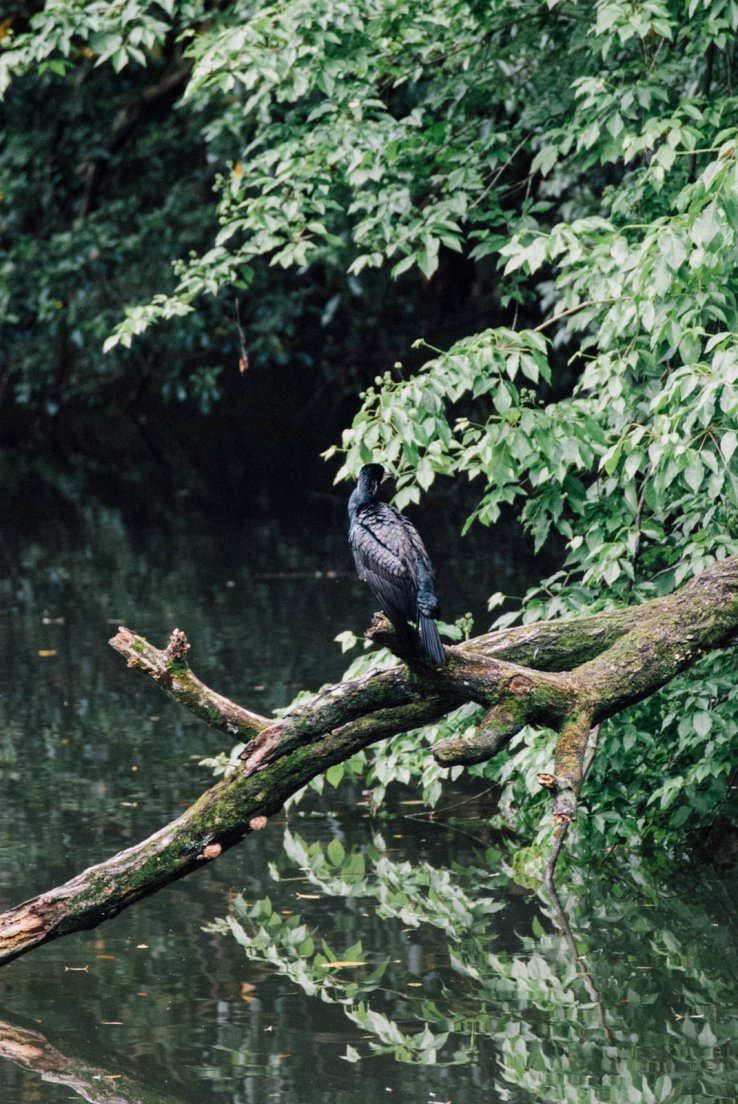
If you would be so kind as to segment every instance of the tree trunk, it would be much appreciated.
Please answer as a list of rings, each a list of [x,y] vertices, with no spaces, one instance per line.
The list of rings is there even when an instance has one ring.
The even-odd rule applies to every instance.
[[[275,722],[246,710],[204,686],[191,671],[185,658],[190,645],[177,629],[163,651],[123,627],[110,643],[134,666],[151,676],[169,695],[209,723],[246,742],[241,766],[207,791],[179,817],[147,839],[0,916],[0,964],[56,937],[98,925],[133,903],[217,857],[252,832],[261,829],[286,800],[312,778],[375,741],[433,722],[464,702],[473,701],[487,709],[473,737],[447,740],[432,750],[441,765],[480,762],[499,752],[524,724],[552,726],[559,732],[553,772],[538,778],[554,794],[554,820],[567,823],[575,817],[589,729],[657,690],[711,649],[729,645],[738,630],[738,559],[736,555],[713,565],[674,594],[644,604],[560,622],[548,622],[493,632],[447,650],[448,666],[439,669],[419,655],[403,655],[404,665],[331,686]],[[380,617],[368,634],[400,654],[398,643],[387,622]]]

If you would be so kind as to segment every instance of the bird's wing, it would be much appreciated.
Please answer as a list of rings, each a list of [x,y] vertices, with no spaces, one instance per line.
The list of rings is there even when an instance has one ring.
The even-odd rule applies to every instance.
[[[395,612],[412,621],[416,617],[415,604],[416,581],[408,559],[408,537],[401,522],[405,520],[392,508],[380,502],[358,509],[350,529],[349,538],[359,578],[367,584],[389,616]]]
[[[432,583],[435,579],[435,573],[431,561],[421,537],[411,522],[403,515],[396,511],[402,523],[404,532],[404,544],[407,549],[406,556],[408,562],[416,584],[419,585],[429,579]]]

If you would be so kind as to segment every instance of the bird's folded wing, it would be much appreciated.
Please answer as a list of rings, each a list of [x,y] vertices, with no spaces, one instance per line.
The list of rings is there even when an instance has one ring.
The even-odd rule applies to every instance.
[[[355,521],[350,530],[350,542],[359,578],[367,584],[388,615],[395,611],[410,620],[415,619],[415,581],[403,556],[404,535],[399,527],[381,523],[386,520],[371,513]]]

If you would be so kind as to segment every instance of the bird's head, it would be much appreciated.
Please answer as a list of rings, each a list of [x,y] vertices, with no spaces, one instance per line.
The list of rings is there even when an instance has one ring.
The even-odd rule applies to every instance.
[[[359,486],[368,491],[371,489],[372,497],[376,492],[385,476],[385,471],[381,464],[371,463],[363,466],[360,471],[358,482]]]
[[[350,497],[348,507],[349,518],[353,519],[358,508],[373,503],[375,499],[381,482],[384,476],[384,469],[381,465],[372,463],[363,466],[360,471],[356,487]]]

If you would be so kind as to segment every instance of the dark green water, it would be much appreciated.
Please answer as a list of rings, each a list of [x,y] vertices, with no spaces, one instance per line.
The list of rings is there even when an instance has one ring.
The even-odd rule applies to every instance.
[[[0,970],[0,1101],[57,1104],[62,1101],[322,1104],[367,1101],[433,1102],[690,1102],[738,1100],[735,874],[692,866],[670,874],[649,872],[635,856],[613,858],[597,870],[575,871],[561,891],[577,947],[564,937],[549,903],[511,880],[500,845],[485,826],[486,798],[461,779],[445,796],[433,823],[419,817],[412,790],[397,790],[381,818],[370,818],[360,788],[346,785],[309,795],[241,847],[98,929],[62,939]],[[96,511],[74,526],[46,521],[30,534],[4,532],[0,552],[5,579],[0,590],[0,906],[9,907],[137,841],[173,817],[212,780],[197,759],[222,749],[222,738],[170,703],[105,644],[120,623],[160,644],[175,625],[188,631],[193,669],[214,688],[264,713],[287,702],[297,690],[337,678],[346,664],[332,638],[343,628],[361,629],[371,605],[349,571],[341,508],[329,505],[296,522],[245,525],[237,531],[129,530],[115,513]],[[502,568],[510,552],[483,536],[461,556],[444,556],[443,586],[447,615],[483,610],[486,593],[517,586]],[[457,541],[438,527],[435,548]]]

